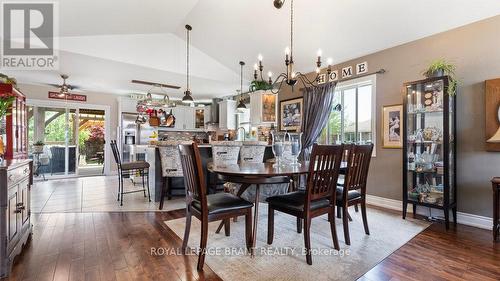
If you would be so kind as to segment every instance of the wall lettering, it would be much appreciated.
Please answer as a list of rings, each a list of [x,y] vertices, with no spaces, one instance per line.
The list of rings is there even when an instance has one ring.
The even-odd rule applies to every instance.
[[[331,72],[329,76],[329,82],[337,81],[338,79],[338,70],[335,70]]]
[[[352,76],[353,74],[352,66],[347,66],[349,67],[342,68],[342,78],[348,78]]]
[[[317,79],[317,83],[319,84],[323,84],[326,83],[326,74],[320,74]]]
[[[363,63],[356,64],[356,74],[358,75],[362,74],[367,73],[368,70],[368,66],[367,62],[361,62]]]

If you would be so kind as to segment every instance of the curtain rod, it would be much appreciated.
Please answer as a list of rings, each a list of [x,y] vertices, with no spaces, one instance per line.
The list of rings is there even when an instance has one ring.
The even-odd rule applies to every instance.
[[[336,80],[331,82],[336,82],[338,83],[347,81],[355,79],[361,78],[375,74],[383,74],[387,71],[386,70],[382,68],[377,71],[360,75],[343,79]],[[300,91],[304,91],[305,88],[300,88],[299,92]],[[331,83],[330,81],[329,83]]]

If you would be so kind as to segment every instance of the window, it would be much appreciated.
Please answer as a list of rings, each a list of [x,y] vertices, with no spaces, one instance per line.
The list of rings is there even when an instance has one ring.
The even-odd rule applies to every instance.
[[[357,143],[362,144],[371,143],[375,144],[376,138],[376,124],[375,120],[376,116],[375,109],[375,87],[376,83],[375,79],[375,75],[370,76],[339,83],[336,88],[332,111],[326,126],[323,130],[318,142],[323,144],[348,143]],[[375,157],[375,148],[373,155]]]

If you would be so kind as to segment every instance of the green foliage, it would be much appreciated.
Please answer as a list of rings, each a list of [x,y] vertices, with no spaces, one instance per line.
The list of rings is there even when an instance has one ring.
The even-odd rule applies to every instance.
[[[37,146],[43,146],[46,144],[42,141],[40,140],[36,142],[32,145]]]
[[[436,72],[438,72],[442,71],[444,75],[450,76],[449,77],[450,82],[447,90],[448,94],[448,95],[453,96],[456,92],[457,87],[459,82],[456,78],[455,73],[456,68],[453,64],[449,63],[444,59],[441,58],[434,61],[431,64],[424,72],[423,70],[423,75],[429,78],[434,76]]]
[[[268,82],[264,81],[262,81],[254,80],[250,85],[249,89],[251,92],[261,90],[269,90],[273,88]]]
[[[80,151],[80,154],[85,154],[85,141],[88,140],[88,139],[90,135],[90,131],[88,128],[84,130],[80,130],[78,133],[78,143]]]

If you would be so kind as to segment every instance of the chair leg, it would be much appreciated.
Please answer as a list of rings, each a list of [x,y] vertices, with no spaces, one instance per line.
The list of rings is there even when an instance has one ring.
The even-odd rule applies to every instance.
[[[225,219],[224,222],[225,220],[224,226],[225,232],[225,236],[230,236],[230,219]]]
[[[172,187],[172,179],[171,177],[167,177],[167,183],[168,181],[167,190],[167,200],[171,200],[172,198],[172,191],[171,193]]]
[[[297,233],[301,233],[302,231],[303,226],[302,225],[302,218],[298,217],[297,216],[296,223],[297,229]]]
[[[219,234],[222,228],[225,224],[225,222],[226,221],[222,220],[219,225],[216,231],[216,234]]]
[[[364,227],[365,231],[365,232],[368,236],[370,234],[368,226],[366,210],[366,204],[367,203],[363,202],[361,204],[361,210],[363,222]]]
[[[342,209],[342,214],[343,224],[345,243],[348,245],[350,245],[350,241],[349,228],[348,223],[349,225],[348,214],[348,210],[347,206],[344,206]]]
[[[200,272],[203,269],[205,257],[206,248],[208,232],[208,218],[206,217],[202,218],[201,235],[199,251],[200,250],[198,261],[197,268]]]
[[[120,178],[121,186],[120,201],[120,206],[123,206],[123,201],[124,191],[123,176],[123,174]]]
[[[307,264],[312,265],[311,249],[310,240],[310,232],[311,218],[308,218],[307,215],[304,219],[304,243],[306,250],[306,258]]]
[[[246,215],[245,216],[245,229],[246,245],[247,249],[250,253],[252,245],[252,212],[251,208],[249,208]]]
[[[359,204],[355,204],[354,206],[355,212],[359,212],[358,205]]]
[[[337,218],[339,218],[340,220],[341,216],[341,206],[337,206]]]
[[[163,208],[164,203],[164,199],[166,195],[166,190],[167,180],[164,176],[162,179],[163,180],[163,184],[161,189],[160,194],[159,210],[162,210]]]
[[[121,175],[120,177],[121,172],[119,170],[118,173],[118,190],[117,201],[120,201],[121,185]]]
[[[268,209],[268,229],[267,244],[271,245],[273,243],[274,233],[274,208],[273,210],[270,206]]]
[[[336,231],[335,218],[335,207],[333,207],[328,215],[331,231],[334,247],[337,251],[340,250],[337,233]]]
[[[185,228],[184,237],[182,245],[182,252],[185,253],[186,253],[187,244],[189,239],[190,229],[191,225],[192,215],[189,210],[188,211],[186,207],[186,223]]]
[[[349,221],[353,221],[352,217],[350,216],[349,212],[347,212],[347,216]]]
[[[144,197],[146,197],[146,192],[145,181],[145,177],[144,170],[141,170],[140,172],[142,180],[142,184],[143,188]]]
[[[149,184],[149,170],[148,173],[146,175],[146,183],[148,195],[148,199],[150,203],[151,201],[150,187]]]

